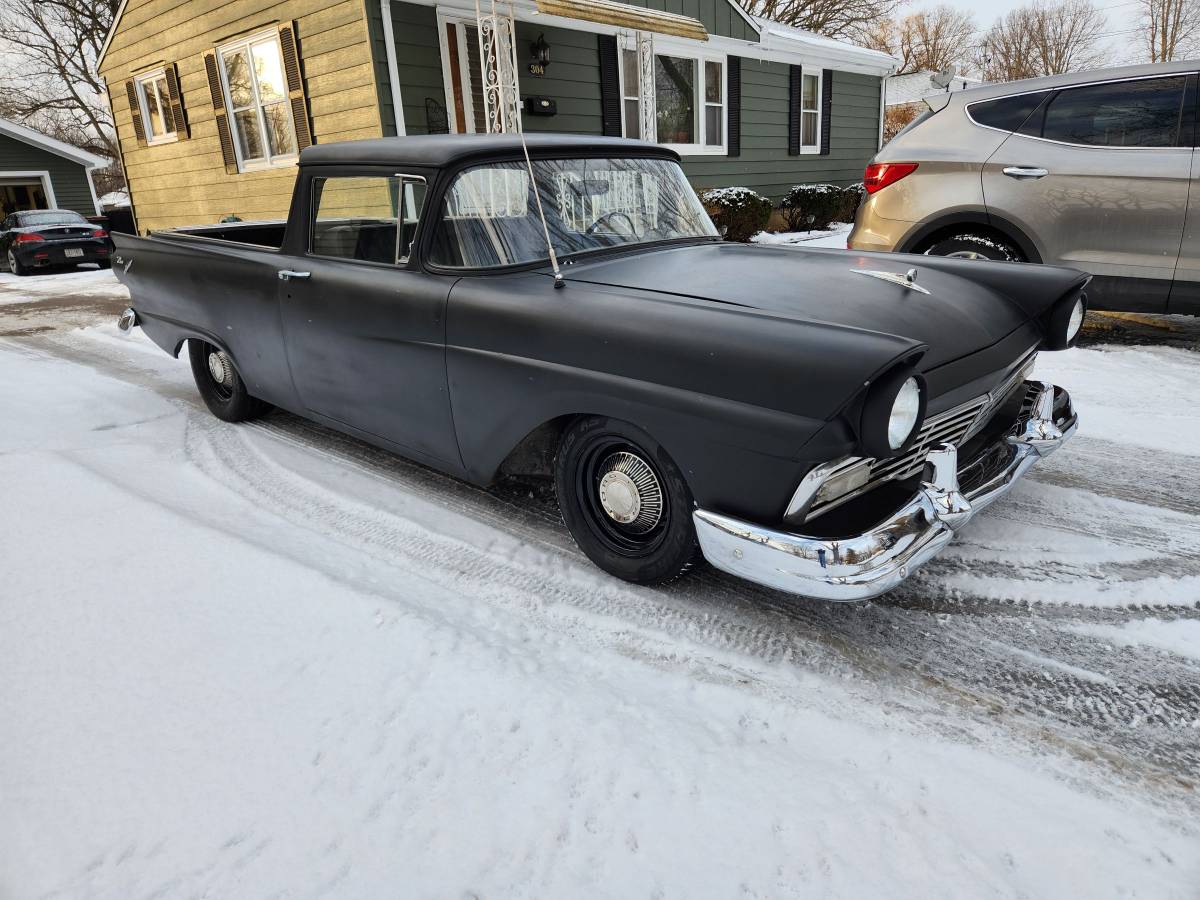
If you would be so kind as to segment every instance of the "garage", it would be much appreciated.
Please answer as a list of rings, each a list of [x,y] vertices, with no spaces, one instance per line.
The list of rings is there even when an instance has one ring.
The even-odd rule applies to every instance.
[[[0,220],[14,212],[31,209],[69,209],[86,216],[93,216],[100,213],[91,175],[92,170],[109,164],[105,159],[8,120],[0,119]]]

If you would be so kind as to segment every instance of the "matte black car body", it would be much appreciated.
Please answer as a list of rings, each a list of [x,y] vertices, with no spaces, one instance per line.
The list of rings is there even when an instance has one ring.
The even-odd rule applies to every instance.
[[[816,465],[857,453],[863,401],[875,379],[901,365],[915,368],[926,383],[930,417],[991,390],[1046,340],[1045,321],[1054,305],[1081,292],[1087,276],[1061,268],[730,244],[706,238],[590,253],[562,260],[566,288],[558,291],[546,262],[489,271],[444,271],[425,262],[431,228],[421,228],[408,268],[332,262],[305,253],[311,179],[337,173],[410,173],[428,178],[427,216],[433,214],[451,176],[473,161],[521,159],[520,145],[511,136],[397,138],[305,149],[288,224],[251,223],[137,236],[117,235],[116,272],[131,291],[137,322],[156,343],[175,355],[189,338],[224,350],[253,396],[484,486],[503,472],[543,469],[563,429],[578,416],[602,416],[633,424],[651,435],[680,468],[700,509],[779,526],[798,483]],[[546,136],[528,138],[533,158],[608,156],[678,159],[672,151],[633,141]],[[919,290],[861,275],[870,269],[901,273],[911,264],[920,265]],[[278,273],[301,269],[311,277],[282,281]]]
[[[0,265],[21,274],[34,270],[77,265],[83,263],[97,263],[106,268],[110,263],[113,242],[104,229],[89,222],[76,212],[64,210],[30,210],[11,214],[0,223]],[[36,220],[49,217],[74,220],[47,224]],[[22,236],[36,237],[35,240],[21,240]]]

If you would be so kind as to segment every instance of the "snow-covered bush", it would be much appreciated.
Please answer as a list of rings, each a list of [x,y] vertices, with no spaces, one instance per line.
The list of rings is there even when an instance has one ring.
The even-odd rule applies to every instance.
[[[847,202],[846,190],[831,184],[797,184],[792,187],[780,203],[780,212],[789,231],[802,231],[826,229],[832,222],[840,220]]]
[[[707,190],[700,194],[701,201],[716,226],[728,241],[747,242],[751,236],[760,231],[767,225],[772,211],[771,201],[746,187],[730,187]]]
[[[862,182],[858,182],[843,189],[845,197],[845,204],[842,215],[838,220],[846,222],[853,222],[857,209],[866,193],[865,188]]]

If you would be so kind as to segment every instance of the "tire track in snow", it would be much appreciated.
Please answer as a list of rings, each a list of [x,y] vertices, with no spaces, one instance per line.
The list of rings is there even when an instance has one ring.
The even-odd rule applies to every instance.
[[[784,670],[815,671],[848,679],[882,706],[910,706],[914,697],[947,701],[983,719],[1000,713],[1016,735],[1047,727],[1065,742],[1091,743],[1136,767],[1147,758],[1159,772],[1195,773],[1195,755],[1180,737],[1179,725],[1196,707],[1194,673],[1145,669],[1141,652],[1116,660],[1117,689],[1038,666],[1036,653],[1086,669],[1092,642],[1076,635],[1047,643],[1036,635],[1059,621],[1107,621],[1146,613],[1145,609],[1093,610],[1068,604],[1036,605],[952,595],[939,586],[939,560],[893,594],[876,603],[844,606],[794,598],[708,570],[664,590],[636,589],[594,573],[562,528],[549,493],[511,484],[486,492],[288,414],[277,413],[255,426],[235,427],[211,419],[191,390],[134,357],[123,359],[58,336],[27,339],[39,347],[160,393],[185,411],[192,457],[203,472],[238,496],[250,496],[262,509],[366,559],[360,569],[428,577],[576,640],[605,646],[656,665],[684,666],[698,675],[764,689]],[[483,548],[466,545],[419,522],[397,523],[397,517],[308,480],[263,453],[263,438],[291,445],[294,451],[379,478],[381,489],[444,509],[466,524],[484,522],[503,534],[499,541]],[[1065,530],[1095,534],[1097,523],[1068,517],[1060,523]],[[1119,525],[1099,531],[1119,542],[1129,534]],[[794,688],[774,683],[770,688],[798,703]],[[988,515],[1023,516],[998,503]],[[734,652],[745,661],[712,658],[708,653]]]

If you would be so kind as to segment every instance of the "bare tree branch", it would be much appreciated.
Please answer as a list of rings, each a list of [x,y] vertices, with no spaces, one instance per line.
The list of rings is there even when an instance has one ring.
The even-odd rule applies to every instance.
[[[114,159],[118,156],[112,114],[108,107],[102,82],[95,72],[95,63],[120,0],[4,0],[4,14],[0,18],[0,51],[8,64],[0,69],[0,115],[20,120],[53,136]]]
[[[789,25],[832,37],[863,42],[881,20],[890,19],[905,0],[739,0],[747,12]]]
[[[992,26],[979,50],[977,65],[987,80],[1006,81],[1070,72],[1099,66],[1104,62],[1105,52],[1098,42],[1105,26],[1104,15],[1087,0],[1063,0],[1057,3],[1038,0],[1033,4],[1013,10]]]
[[[1200,39],[1197,35],[1200,30],[1200,2],[1196,0],[1140,0],[1140,20],[1139,24],[1150,62],[1154,63],[1189,58],[1200,48]]]
[[[868,31],[863,39],[864,45],[889,53],[902,61],[897,75],[920,71],[941,71],[952,67],[963,68],[970,64],[974,48],[973,37],[975,30],[974,20],[970,13],[959,11],[947,5],[941,5],[933,9],[910,14],[897,22],[882,19]]]

